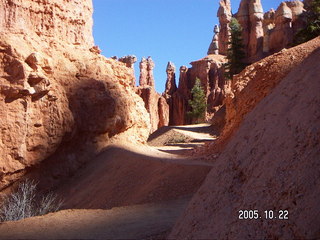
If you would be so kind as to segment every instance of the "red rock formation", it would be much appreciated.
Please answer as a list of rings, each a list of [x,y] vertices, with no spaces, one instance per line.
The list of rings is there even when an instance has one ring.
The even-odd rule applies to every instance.
[[[142,98],[145,104],[145,107],[150,116],[150,122],[151,124],[150,133],[152,133],[158,129],[159,127],[166,126],[169,124],[169,106],[166,101],[164,97],[162,97],[159,93],[158,94],[154,88],[155,87],[147,86],[139,86],[136,91],[138,95]]]
[[[188,69],[185,65],[180,67],[180,72],[179,85],[177,91],[175,92],[171,95],[166,95],[166,98],[169,105],[169,110],[170,116],[169,125],[183,125],[187,123],[186,112],[187,114],[188,104],[188,99],[190,99],[190,93],[188,79]]]
[[[304,19],[303,15],[304,11],[304,4],[300,1],[288,1],[280,4],[280,5],[275,13],[272,11],[265,14],[266,19],[264,22],[264,37],[265,35],[264,44],[264,52],[268,53],[273,53],[281,50],[281,49],[289,47],[292,44],[294,36],[298,31],[304,27]]]
[[[158,107],[159,119],[158,128],[160,128],[164,126],[168,126],[169,124],[169,106],[166,100],[162,95],[159,99],[158,103]]]
[[[185,125],[189,123],[189,122],[186,115],[188,110],[189,110],[188,105],[188,98],[180,93],[179,90],[172,95],[172,105],[168,105],[171,106],[170,113],[171,111],[170,120],[170,125],[175,125],[173,126],[181,125]]]
[[[150,58],[152,57],[148,57],[147,59],[148,65],[147,72],[148,70],[148,78],[147,85],[152,86],[154,86],[154,81],[153,70],[155,66],[155,65],[152,59]]]
[[[139,85],[142,86],[146,86],[148,81],[148,63],[146,59],[144,58],[142,58],[139,64],[140,72]]]
[[[293,41],[293,37],[305,24],[303,15],[304,11],[304,3],[298,0],[283,2],[276,11],[272,10],[264,14],[262,9],[261,0],[242,0],[240,3],[239,10],[235,15],[242,28],[242,36],[246,57],[245,61],[248,63],[252,63],[257,61],[270,54],[289,46]],[[220,7],[218,11],[218,15],[220,23],[220,29],[219,38],[214,38],[209,48],[209,52],[213,54],[217,53],[216,43],[219,41],[219,54],[226,55],[227,53],[230,32],[231,10],[230,1],[224,0],[220,0]]]
[[[262,58],[263,38],[263,27],[262,23],[263,19],[263,11],[262,6],[260,0],[242,0],[236,17],[240,24],[243,30],[242,35],[243,39],[243,43],[245,47],[248,62],[253,62],[257,60]]]
[[[154,80],[153,73],[154,63],[150,57],[146,58],[148,59],[142,58],[140,65],[140,86],[136,90],[137,94],[142,98],[145,104],[145,107],[148,112],[150,116],[150,120],[151,126],[150,133],[152,133],[158,129],[158,128],[163,126],[167,126],[169,122],[169,107],[165,99],[158,93],[156,91],[154,87]],[[170,82],[168,73],[168,80],[166,85],[168,86],[168,91],[173,90],[175,85],[174,64],[168,64],[167,72],[170,73]]]
[[[93,155],[112,142],[119,141],[145,142],[149,134],[150,126],[148,115],[143,105],[143,101],[135,94],[132,87],[133,75],[124,64],[104,57],[93,50],[92,25],[92,1],[68,1],[64,0],[42,1],[14,1],[0,1],[0,13],[1,17],[0,28],[0,124],[2,133],[0,137],[0,188],[8,185],[33,169],[33,165],[43,166],[43,170],[40,174],[46,175],[46,181],[50,185],[60,181],[65,176],[71,174]]]
[[[172,62],[168,62],[167,69],[166,67],[167,79],[165,89],[165,94],[171,95],[177,90],[176,81],[175,70],[176,70],[175,66]]]
[[[31,34],[31,32],[38,35],[40,37],[47,39],[51,38],[60,41],[70,44],[79,45],[86,48],[92,47],[94,44],[92,33],[92,24],[93,26],[92,15],[93,9],[92,4],[92,0],[76,1],[61,0],[49,1],[33,1],[11,0],[9,1],[1,0],[1,11],[0,32],[21,33]]]
[[[196,77],[200,79],[207,98],[208,109],[207,110],[208,113],[207,118],[208,121],[216,111],[222,104],[225,94],[224,90],[225,86],[225,82],[222,68],[225,61],[225,57],[218,55],[209,55],[202,59],[197,61],[191,62],[192,68],[188,68],[183,65],[180,69],[180,73],[179,86],[176,92],[171,95],[165,94],[166,98],[170,108],[170,125],[182,125],[191,123],[190,119],[187,118],[187,113],[190,109],[187,101],[191,99],[191,90],[194,85]]]
[[[238,21],[242,28],[242,40],[246,51],[249,44],[250,38],[250,23],[249,6],[250,0],[242,0],[240,3],[240,4],[237,14],[236,12],[236,17]]]
[[[126,67],[131,68],[133,69],[134,67],[134,63],[138,61],[137,60],[136,56],[132,55],[127,55],[129,56],[125,56],[118,59],[121,63],[122,62],[126,64]]]
[[[188,82],[188,71],[189,69],[185,66],[181,66],[179,70],[180,70],[180,75],[179,79],[178,92],[185,96],[189,96],[190,92],[189,93],[190,85]]]
[[[284,48],[290,44],[293,40],[293,35],[292,22],[293,18],[292,11],[287,5],[285,2],[282,2],[276,11],[275,16],[275,27],[271,33],[270,35],[269,46],[271,52],[276,52]]]
[[[131,71],[132,76],[135,76],[134,68],[134,64],[137,60],[136,56],[132,55],[127,55],[129,56],[125,56],[118,59],[119,61],[124,63],[125,64],[128,69],[129,67],[128,71]],[[132,87],[135,87],[136,85],[135,77],[134,79],[133,77],[131,84]]]
[[[230,0],[220,0],[220,6],[218,10],[217,17],[219,18],[220,28],[219,37],[218,35],[219,41],[219,54],[223,55],[227,55],[228,44],[230,36],[230,27],[229,25],[232,17],[231,6]]]
[[[270,52],[269,46],[269,42],[270,34],[272,30],[275,26],[275,13],[274,9],[271,9],[271,10],[267,12],[264,14],[263,27],[264,33],[263,48],[263,52],[267,54]]]
[[[254,0],[252,1],[251,1],[249,6],[250,24],[250,37],[248,49],[248,57],[250,57],[249,62],[253,62],[261,59],[262,58],[263,46],[263,18],[264,14],[262,6],[260,0]]]
[[[137,93],[143,100],[145,104],[145,107],[148,112],[150,116],[150,121],[151,125],[150,134],[158,129],[159,121],[159,117],[158,104],[160,96],[155,90],[153,87],[149,86],[146,86],[142,87],[138,87],[137,89]]]
[[[155,65],[151,57],[146,58],[148,59],[143,58],[141,59],[140,66],[140,74],[139,85],[142,86],[154,86],[154,81],[153,70],[155,66]]]
[[[189,86],[192,88],[195,82],[195,79],[198,78],[201,80],[201,83],[207,97],[209,96],[211,92],[218,88],[223,88],[225,83],[224,82],[223,74],[222,70],[222,66],[225,61],[224,57],[220,55],[208,55],[208,56],[204,58],[197,61],[191,62],[192,68],[190,68],[188,72],[188,76],[191,81]]]
[[[218,55],[219,53],[219,26],[217,25],[215,25],[214,30],[214,35],[212,41],[210,45],[207,53],[208,55],[213,54]]]

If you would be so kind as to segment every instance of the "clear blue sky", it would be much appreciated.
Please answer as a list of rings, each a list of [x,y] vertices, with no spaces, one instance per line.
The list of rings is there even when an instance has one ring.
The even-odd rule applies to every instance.
[[[206,56],[207,50],[213,36],[213,26],[218,23],[217,12],[219,0],[93,0],[94,8],[94,32],[95,44],[99,46],[106,57],[116,56],[121,57],[121,56],[133,54],[137,56],[138,61],[135,65],[137,80],[139,73],[139,62],[143,56],[146,57],[151,56],[156,64],[154,71],[156,90],[161,93],[164,91],[166,76],[166,66],[168,61],[172,61],[176,65],[177,71],[177,82],[178,84],[179,68],[182,64],[189,67],[189,62],[202,58]],[[265,12],[272,8],[276,9],[281,1],[279,0],[261,0]],[[231,0],[232,4],[232,11],[236,12],[239,6],[240,0]]]

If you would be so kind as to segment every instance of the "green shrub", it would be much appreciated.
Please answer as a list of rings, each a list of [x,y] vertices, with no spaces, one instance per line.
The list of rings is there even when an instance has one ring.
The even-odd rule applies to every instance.
[[[232,79],[233,75],[240,73],[246,66],[244,62],[246,56],[244,51],[244,47],[242,41],[242,29],[236,18],[232,18],[230,25],[230,30],[231,36],[229,44],[229,46],[227,54],[227,59],[228,61],[226,65],[225,63],[225,75],[228,79]]]
[[[296,35],[294,41],[294,45],[298,45],[302,43],[306,42],[320,35],[320,0],[314,0],[305,6],[306,11],[304,15],[305,15],[306,21],[306,27],[300,30]]]
[[[192,97],[192,99],[188,101],[189,105],[190,106],[192,110],[188,112],[187,113],[188,116],[192,118],[193,121],[191,122],[199,123],[204,121],[205,117],[206,109],[207,109],[206,96],[204,91],[201,85],[201,82],[199,78],[196,78],[195,84],[191,91]]]

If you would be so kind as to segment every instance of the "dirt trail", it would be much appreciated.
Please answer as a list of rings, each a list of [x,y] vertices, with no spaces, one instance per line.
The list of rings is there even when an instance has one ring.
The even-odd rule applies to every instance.
[[[64,199],[64,209],[87,209],[85,210],[65,210],[45,216],[27,219],[22,221],[0,224],[0,239],[14,239],[18,238],[37,239],[144,239],[150,237],[156,237],[165,238],[179,216],[183,211],[191,197],[199,188],[207,174],[211,170],[212,164],[186,156],[189,149],[215,139],[210,133],[210,125],[203,124],[201,125],[180,126],[161,129],[153,135],[153,143],[160,143],[178,135],[187,136],[189,142],[183,143],[174,143],[166,146],[130,145],[118,144],[109,146],[95,158],[57,189],[56,193]],[[179,148],[180,153],[174,149]],[[110,209],[108,210],[95,210],[97,209]]]
[[[109,146],[90,162],[74,176],[62,185],[57,191],[65,200],[65,208],[70,209],[78,208],[85,209],[109,208],[137,204],[152,203],[171,200],[187,195],[192,195],[199,187],[213,165],[196,158],[191,158],[183,155],[168,153],[159,150],[158,147],[143,145],[136,146],[132,145],[117,144]],[[200,132],[204,130],[208,131],[208,125],[196,126],[185,127],[192,130],[189,135],[198,130],[196,141],[208,140],[208,132]],[[168,151],[172,151],[173,146],[166,146]],[[185,146],[179,149],[185,151]],[[183,127],[174,127],[182,129]],[[163,133],[158,136],[162,137]]]
[[[164,238],[179,216],[184,210],[190,198],[190,197],[158,204],[148,204],[116,208],[109,210],[66,210],[44,216],[27,219],[17,222],[8,222],[0,225],[0,239],[151,239],[155,237]]]
[[[173,154],[184,155],[184,156],[189,155],[190,151],[191,151],[195,148],[203,145],[207,142],[213,141],[217,139],[217,135],[218,133],[213,130],[211,125],[206,123],[202,124],[193,125],[175,126],[169,126],[161,128],[150,136],[148,141],[149,145],[153,146],[157,149],[161,151]]]

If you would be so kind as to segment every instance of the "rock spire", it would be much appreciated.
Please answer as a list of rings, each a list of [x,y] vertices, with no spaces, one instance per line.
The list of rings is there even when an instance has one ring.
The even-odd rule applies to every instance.
[[[219,31],[220,33],[219,26],[217,25],[215,25],[214,30],[214,35],[212,41],[210,45],[207,53],[208,55],[213,54],[218,55],[219,53]]]
[[[175,73],[176,69],[175,65],[171,62],[168,62],[166,70],[167,75],[167,79],[166,84],[165,93],[171,95],[177,90],[176,81],[176,77]]]
[[[220,0],[220,6],[218,10],[217,16],[219,19],[220,24],[219,35],[219,54],[225,55],[227,54],[229,38],[230,38],[230,24],[232,16],[230,0]]]
[[[154,86],[154,81],[153,70],[155,66],[155,65],[151,57],[150,56],[146,59],[147,58],[142,58],[140,64],[140,77],[139,82],[140,86]]]

